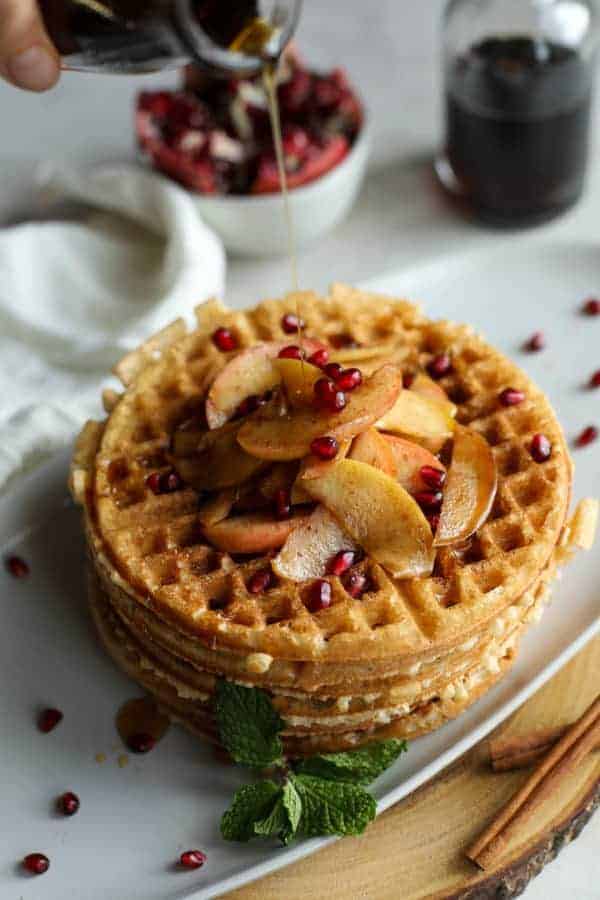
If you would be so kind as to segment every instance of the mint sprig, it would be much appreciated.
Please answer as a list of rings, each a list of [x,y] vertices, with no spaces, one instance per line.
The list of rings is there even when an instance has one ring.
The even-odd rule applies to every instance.
[[[277,780],[265,780],[245,786],[237,791],[231,805],[222,817],[221,832],[226,840],[247,841],[256,836],[277,836],[285,846],[297,835],[313,836],[361,834],[376,815],[376,801],[364,788],[388,768],[407,747],[406,741],[392,740],[371,743],[355,751],[317,755],[297,763],[286,762],[280,736],[285,724],[274,708],[268,694],[260,689],[243,687],[221,679],[218,683],[215,700],[215,714],[222,742],[236,762],[255,768],[275,767]]]

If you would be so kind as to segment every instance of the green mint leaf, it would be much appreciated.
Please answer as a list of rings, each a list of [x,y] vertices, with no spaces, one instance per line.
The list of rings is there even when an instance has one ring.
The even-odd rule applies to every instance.
[[[253,828],[253,833],[258,836],[269,836],[278,835],[289,827],[287,812],[283,800],[281,791],[279,796],[269,815],[255,822]]]
[[[362,833],[368,824],[374,819],[376,812],[376,804],[374,798],[361,787],[350,783],[328,781],[308,775],[300,774],[290,778],[301,800],[302,810],[298,830],[308,837],[330,835],[354,835]]]
[[[256,823],[270,816],[282,793],[281,788],[272,781],[266,780],[257,783],[243,786],[235,793],[232,804],[224,814],[221,820],[221,834],[225,840],[247,842],[254,836]]]
[[[240,764],[253,767],[264,768],[281,760],[283,749],[279,734],[285,725],[274,708],[268,695],[260,689],[244,687],[219,678],[215,698],[215,713],[221,741],[235,761]]]
[[[334,753],[315,756],[302,761],[297,767],[296,772],[334,781],[340,781],[363,785],[368,785],[374,780],[394,762],[401,753],[407,750],[407,742],[393,739],[385,741],[372,743],[354,751]]]
[[[268,816],[254,824],[254,831],[255,835],[268,836],[277,835],[285,845],[289,844],[295,836],[301,816],[302,806],[300,798],[293,784],[288,779],[282,789],[280,795],[271,812]]]

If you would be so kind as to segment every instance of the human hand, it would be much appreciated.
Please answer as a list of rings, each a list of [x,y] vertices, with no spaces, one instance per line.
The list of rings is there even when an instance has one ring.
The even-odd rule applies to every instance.
[[[52,87],[58,80],[60,73],[60,57],[48,36],[36,0],[0,0],[0,76],[12,84],[31,91],[43,91]]]

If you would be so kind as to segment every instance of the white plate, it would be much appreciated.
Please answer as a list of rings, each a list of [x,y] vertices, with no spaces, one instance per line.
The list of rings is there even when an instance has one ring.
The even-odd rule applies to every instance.
[[[21,553],[32,565],[31,577],[20,582],[0,573],[0,658],[2,670],[0,697],[2,801],[0,805],[0,898],[42,900],[164,900],[214,897],[310,853],[326,842],[313,839],[284,850],[272,844],[229,845],[219,838],[219,817],[244,774],[215,762],[210,751],[175,727],[154,752],[119,769],[117,758],[122,751],[114,730],[114,715],[121,702],[139,692],[116,669],[96,643],[86,611],[82,573],[83,547],[76,511],[65,501],[66,454],[23,483],[0,503],[0,548]],[[570,437],[597,415],[599,396],[581,388],[593,369],[600,367],[600,319],[584,318],[577,310],[583,298],[600,289],[600,254],[595,246],[517,241],[499,251],[434,263],[417,271],[378,279],[377,287],[426,299],[429,313],[472,322],[527,369],[550,394]],[[570,568],[541,624],[526,637],[516,666],[502,682],[457,721],[412,745],[409,751],[374,787],[380,811],[397,802],[473,745],[536,690],[600,630],[597,584],[600,576],[598,552],[581,556]],[[577,452],[576,497],[600,494],[599,444]],[[33,849],[48,853],[52,866],[46,875],[31,880],[22,876],[15,862]],[[37,707],[56,704],[66,714],[61,726],[49,735],[39,734],[34,725]],[[190,873],[172,870],[180,851],[197,846],[209,854],[205,869]],[[52,813],[53,799],[67,788],[79,793],[82,804],[79,814],[68,820]],[[520,343],[538,327],[548,333],[548,351],[537,356],[520,354]],[[96,753],[107,754],[105,763],[95,762]]]

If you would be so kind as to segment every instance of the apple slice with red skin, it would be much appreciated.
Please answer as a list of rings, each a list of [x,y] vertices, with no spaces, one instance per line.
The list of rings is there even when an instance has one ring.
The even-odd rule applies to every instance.
[[[289,460],[302,458],[309,454],[312,441],[319,436],[329,435],[340,441],[352,438],[365,431],[393,407],[402,388],[402,377],[400,369],[393,365],[385,365],[347,396],[347,403],[344,409],[336,413],[324,412],[314,408],[297,409],[286,415],[275,417],[267,410],[259,410],[242,426],[238,435],[239,444],[250,454],[264,460]]]
[[[322,370],[307,361],[288,358],[274,359],[274,365],[280,376],[286,396],[291,406],[295,408],[310,406],[314,398],[314,384],[323,374]]]
[[[340,163],[348,154],[350,147],[348,140],[345,136],[337,134],[326,139],[323,146],[315,149],[300,165],[296,171],[286,173],[286,179],[288,191],[309,183],[321,177]],[[251,194],[261,194],[276,193],[282,191],[277,167],[272,156],[268,155],[260,160],[257,176],[251,188]]]
[[[298,582],[324,576],[329,561],[340,551],[358,549],[356,544],[340,527],[336,520],[324,506],[319,505],[309,517],[301,521],[289,535],[279,553],[272,563],[273,570],[280,576]]]
[[[396,465],[394,455],[386,437],[374,428],[371,428],[355,438],[349,454],[350,458],[370,465],[382,471],[391,477],[396,479]]]
[[[326,507],[352,539],[396,578],[421,577],[432,573],[434,561],[433,538],[430,525],[416,502],[400,484],[384,473],[366,463],[346,459],[327,469],[320,477],[302,482],[307,492]]]
[[[420,475],[420,470],[425,466],[445,471],[444,465],[430,451],[416,443],[390,434],[380,435],[387,443],[395,464],[395,476],[398,482],[411,494],[428,489]]]
[[[433,452],[438,452],[447,440],[453,434],[455,423],[447,408],[440,402],[416,393],[411,390],[405,390],[400,393],[394,406],[382,417],[377,421],[376,426],[379,430],[388,431],[410,439],[425,445]]]
[[[206,525],[202,527],[203,534],[212,545],[222,551],[235,554],[265,553],[282,547],[290,534],[309,514],[304,512],[294,514],[291,518],[283,520],[275,520],[271,514],[265,513],[253,513],[233,517],[212,525]]]
[[[210,429],[220,428],[232,417],[244,399],[252,395],[261,396],[281,382],[281,375],[272,363],[286,343],[273,341],[254,345],[233,357],[218,374],[210,387],[205,404],[206,418]],[[310,355],[324,345],[310,339],[302,339],[302,345],[306,354]]]
[[[482,435],[472,429],[458,425],[455,434],[452,458],[443,492],[443,501],[435,539],[435,546],[448,546],[465,540],[475,533],[487,519],[493,504],[497,489],[497,471],[492,449]]]

